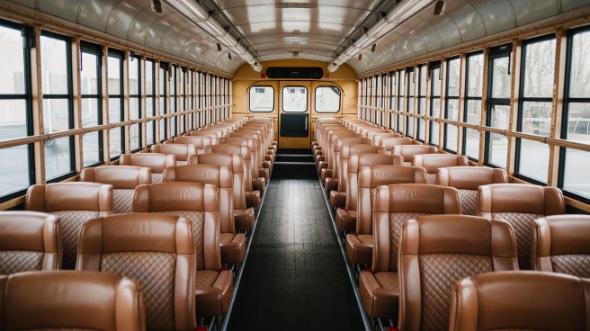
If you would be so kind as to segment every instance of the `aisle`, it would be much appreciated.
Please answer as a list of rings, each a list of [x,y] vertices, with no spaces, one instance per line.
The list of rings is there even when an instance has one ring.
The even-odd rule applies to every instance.
[[[310,155],[308,165],[299,158],[296,164],[280,163],[275,165],[258,222],[227,329],[236,330],[364,330],[362,320],[341,252],[333,228],[312,160]]]

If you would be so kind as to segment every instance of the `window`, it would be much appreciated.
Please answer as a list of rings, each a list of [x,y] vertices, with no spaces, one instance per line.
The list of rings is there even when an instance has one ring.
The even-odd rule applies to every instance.
[[[321,86],[316,88],[315,93],[315,111],[319,113],[336,113],[340,111],[341,95],[341,90],[336,86]]]
[[[169,107],[171,115],[172,114],[178,113],[178,83],[179,69],[177,65],[172,65],[170,72],[170,96],[169,101],[170,99]],[[178,115],[170,118],[170,127],[171,137],[176,137],[178,134]]]
[[[407,93],[406,114],[407,112],[406,119],[406,135],[409,137],[414,137],[414,117],[410,116],[415,112],[414,106],[415,80],[414,72],[414,68],[412,67],[406,69],[407,83]]]
[[[300,87],[287,86],[283,88],[282,99],[282,108],[284,112],[306,112],[308,107],[307,102],[308,99],[307,94],[307,87]]]
[[[100,46],[84,42],[81,45],[82,52],[81,61],[81,70],[80,74],[81,84],[82,114],[82,123],[83,127],[91,127],[103,124],[102,111],[102,91],[100,74],[102,69],[102,52]],[[103,146],[102,131],[95,131],[84,134],[83,139],[83,164],[85,167],[95,165],[103,162]]]
[[[566,81],[566,88],[564,98],[564,116],[562,122],[562,138],[577,143],[590,144],[590,63],[587,58],[590,51],[590,30],[586,28],[572,30],[568,40],[568,47]],[[590,163],[590,152],[578,150],[571,148],[562,148],[560,164],[560,176],[559,185],[566,193],[590,199],[590,173],[587,168]]]
[[[154,78],[155,76],[155,62],[150,59],[146,59],[145,63],[145,67],[146,101],[146,117],[148,118],[156,116],[156,105],[154,101],[156,88],[155,85],[156,82]],[[152,120],[146,123],[146,143],[148,147],[156,142],[155,138],[156,132],[156,121]]]
[[[464,122],[479,125],[481,124],[481,116],[483,73],[484,56],[482,51],[466,55],[466,71],[467,75],[466,82],[466,91],[464,111]],[[463,143],[463,154],[473,160],[479,160],[480,135],[479,131],[472,129],[464,128]]]
[[[25,137],[32,134],[31,111],[31,98],[29,72],[30,65],[28,56],[30,49],[26,46],[25,37],[32,38],[32,31],[24,27],[0,21],[0,75],[0,124],[2,128],[0,132],[0,140],[7,140]],[[32,145],[21,145],[0,149],[0,195],[2,200],[10,198],[18,194],[22,194],[26,188],[34,182],[34,164]]]
[[[142,59],[138,56],[130,56],[129,59],[128,71],[129,79],[129,120],[137,120],[141,118],[141,104],[140,100],[141,94],[141,73]],[[130,135],[130,149],[134,152],[141,149],[141,140],[142,132],[140,123],[136,123],[131,125],[129,129]]]
[[[161,116],[169,113],[169,109],[168,82],[168,63],[160,62],[159,92],[160,114]],[[167,124],[168,120],[167,118],[160,118],[160,129],[159,136],[160,142],[165,141],[169,137],[167,129],[168,128]]]
[[[520,98],[519,99],[519,112],[517,131],[522,132],[550,137],[554,75],[556,44],[554,37],[544,38],[530,40],[523,43]],[[531,178],[542,183],[547,183],[549,167],[549,146],[540,142],[517,138],[516,143],[516,174]]]
[[[442,84],[441,83],[441,62],[436,62],[430,64],[430,71],[431,91],[429,116],[435,118],[440,118],[441,114],[441,106],[440,101]],[[440,142],[439,133],[440,128],[439,123],[434,121],[430,121],[429,134],[429,143],[435,146],[439,146]]]
[[[460,57],[455,57],[447,60],[447,81],[445,105],[445,119],[454,121],[458,121],[459,109],[460,79]],[[458,128],[454,125],[446,124],[444,126],[444,149],[448,151],[455,152],[457,151]]]
[[[489,74],[488,94],[487,105],[488,109],[486,123],[490,127],[505,130],[509,129],[510,104],[511,86],[510,58],[512,49],[511,45],[503,45],[490,50],[488,70]],[[508,141],[507,137],[502,135],[488,132],[486,135],[486,164],[506,168],[508,148]]]
[[[123,54],[121,51],[113,50],[109,50],[107,67],[108,65],[107,79],[108,77],[108,95],[109,123],[114,124],[119,123],[124,120],[123,103]],[[110,130],[109,135],[109,142],[110,150],[109,154],[111,159],[117,158],[124,150],[124,127],[118,127]]]
[[[41,61],[43,105],[44,134],[66,131],[73,128],[72,96],[70,42],[68,38],[49,33],[43,32],[40,39],[41,45]],[[47,180],[53,180],[73,173],[75,165],[73,156],[74,144],[74,137],[70,136],[48,140],[45,144],[45,173]]]
[[[269,86],[252,86],[249,91],[249,108],[250,112],[270,112],[274,111],[274,91],[273,87]]]
[[[418,100],[417,107],[418,105],[417,113],[420,115],[426,115],[426,100],[427,82],[426,71],[427,69],[425,64],[419,66],[418,91]],[[424,142],[425,138],[425,121],[423,117],[417,118],[417,140]]]
[[[397,83],[396,73],[397,72],[393,71],[389,73],[390,84],[389,85],[390,92],[389,93],[389,109],[392,110],[397,110],[397,96],[398,92],[397,87],[396,81]],[[389,115],[389,129],[391,129],[395,128],[395,118],[392,112],[390,112]]]
[[[398,72],[398,77],[399,81],[398,88],[398,112],[404,112],[406,108],[406,92],[407,94],[406,87],[406,74],[403,70]],[[397,132],[402,133],[403,131],[403,119],[404,117],[400,114],[397,115],[396,126]]]
[[[180,117],[180,133],[187,133],[187,124],[186,117],[189,116],[185,114],[187,110],[186,94],[186,80],[187,72],[186,68],[179,68],[179,85],[178,89],[179,99],[179,110],[182,114]]]

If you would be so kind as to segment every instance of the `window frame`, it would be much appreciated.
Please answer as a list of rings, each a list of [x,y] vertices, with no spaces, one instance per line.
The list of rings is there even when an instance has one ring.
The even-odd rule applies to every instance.
[[[539,43],[551,40],[556,40],[555,34],[548,34],[523,41],[522,46],[521,56],[519,96],[517,104],[517,121],[516,126],[517,132],[523,132],[524,112],[524,108],[525,102],[546,102],[550,103],[553,109],[553,95],[546,97],[528,97],[524,95],[525,91],[526,60],[527,46],[532,44]],[[520,173],[521,161],[521,151],[523,138],[515,138],[514,176],[518,178],[524,179],[532,183],[540,185],[546,185],[548,183],[524,174]],[[550,152],[548,149],[548,158],[550,163]],[[550,137],[550,132],[549,134],[545,137]],[[546,168],[549,169],[549,163]],[[556,48],[554,52],[558,52]],[[547,180],[549,178],[547,173]]]
[[[494,71],[493,64],[494,60],[504,57],[508,57],[508,65],[509,75],[513,75],[511,66],[512,60],[512,44],[504,44],[490,49],[487,61],[488,61],[488,75],[483,79],[487,80],[486,118],[486,127],[492,127],[493,113],[494,106],[506,106],[510,107],[510,98],[493,98],[493,75]],[[492,167],[499,167],[506,170],[506,165],[499,165],[490,162],[490,158],[491,146],[490,142],[491,138],[491,133],[488,131],[485,132],[485,140],[484,144],[485,148],[484,155],[484,165]]]
[[[103,60],[104,54],[100,45],[84,41],[80,41],[80,52],[95,55],[97,59],[96,75],[97,79],[97,90],[96,94],[88,94],[80,93],[80,98],[81,100],[93,98],[97,99],[97,125],[99,126],[104,123],[103,112],[103,104],[102,100],[103,96],[102,76],[103,66]],[[102,130],[97,130],[98,140],[98,162],[87,164],[82,163],[82,166],[87,167],[95,166],[104,164],[104,137],[103,139],[104,131]],[[83,141],[81,145],[84,145]]]
[[[335,114],[340,112],[342,107],[342,90],[339,86],[335,85],[321,85],[316,87],[314,90],[314,111],[315,113],[326,114]],[[338,91],[339,102],[338,103],[338,109],[335,111],[318,111],[317,104],[317,90],[321,88],[336,88]]]
[[[586,97],[570,97],[571,77],[574,36],[580,33],[590,33],[590,25],[569,30],[567,34],[566,59],[566,64],[564,84],[563,104],[561,130],[560,138],[566,140],[568,139],[569,112],[570,104],[573,103],[590,103],[590,96]],[[557,187],[563,191],[564,195],[581,201],[586,204],[590,204],[590,198],[564,188],[565,182],[566,161],[567,147],[559,147],[559,165],[558,170]]]
[[[26,133],[25,137],[34,136],[32,84],[31,59],[31,47],[35,38],[35,32],[31,27],[0,19],[0,26],[10,29],[19,30],[24,41],[22,49],[24,81],[24,93],[20,94],[15,93],[7,94],[0,94],[0,100],[23,100],[25,104],[25,127]],[[36,183],[36,176],[35,172],[36,164],[34,148],[34,144],[26,144],[27,163],[28,167],[27,176],[28,182],[24,188],[13,191],[4,195],[0,195],[0,203],[16,198],[25,194],[29,187]],[[11,147],[6,148],[14,148],[22,145]]]

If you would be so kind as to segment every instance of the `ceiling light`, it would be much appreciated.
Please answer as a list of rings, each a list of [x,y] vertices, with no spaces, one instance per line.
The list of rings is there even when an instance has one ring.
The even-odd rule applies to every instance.
[[[382,19],[378,22],[353,44],[340,55],[335,58],[333,62],[327,67],[328,71],[333,72],[338,69],[339,65],[344,63],[364,50],[365,48],[381,39],[386,33],[388,33],[402,24],[407,20],[419,13],[437,1],[435,0],[418,0],[410,1],[406,0],[400,2]]]
[[[221,51],[221,43],[225,46],[232,52],[240,57],[251,65],[252,69],[258,72],[262,71],[262,65],[255,59],[253,55],[249,52],[227,31],[214,19],[210,16],[208,12],[195,1],[191,0],[163,0],[168,4],[186,17],[218,41],[216,50]],[[154,1],[160,2],[160,0],[151,0]]]

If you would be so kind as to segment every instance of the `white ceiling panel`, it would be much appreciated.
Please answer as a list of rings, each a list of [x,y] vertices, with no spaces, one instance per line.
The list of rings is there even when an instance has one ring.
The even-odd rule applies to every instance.
[[[590,0],[445,0],[442,12],[438,17],[433,14],[434,2],[398,25],[386,28],[387,33],[374,40],[370,29],[385,17],[389,14],[396,5],[393,0],[188,0],[203,7],[221,27],[244,46],[259,62],[295,58],[293,52],[298,50],[297,58],[318,60],[332,63],[352,45],[366,45],[367,48],[359,50],[363,55],[360,61],[357,53],[346,61],[358,73],[379,68],[482,38],[505,32],[563,14],[590,14]],[[49,16],[53,16],[151,49],[184,58],[200,66],[206,66],[232,74],[245,61],[232,52],[232,59],[227,58],[228,48],[222,45],[222,51],[217,50],[217,40],[171,5],[176,0],[162,0],[163,14],[151,10],[149,0],[0,0],[4,2],[26,7]],[[370,48],[374,42],[377,48],[373,53]]]
[[[84,0],[80,8],[80,9],[77,21],[82,25],[98,31],[105,32],[110,17],[119,0]]]
[[[560,0],[562,13],[563,12],[567,12],[590,5],[590,0]]]
[[[517,25],[520,26],[535,22],[555,15],[559,14],[558,4],[558,0],[536,0],[532,1],[528,0],[509,0],[516,16]]]
[[[458,27],[462,42],[471,41],[485,36],[485,27],[483,24],[483,20],[478,11],[474,10],[474,7],[467,3],[465,5],[459,8],[454,12],[450,13],[449,15],[453,21]]]
[[[130,28],[134,20],[143,10],[132,3],[128,2],[121,2],[117,6],[116,10],[113,10],[107,22],[106,32],[122,39],[127,39],[129,35]]]
[[[488,36],[500,32],[516,27],[516,18],[514,14],[514,10],[508,0],[487,0],[483,1],[478,1],[476,9],[484,22],[485,30]]]
[[[51,1],[43,0],[38,0],[37,3],[36,8],[40,11],[65,20],[71,22],[78,23],[78,15],[80,8],[83,4],[85,0],[55,0]]]

